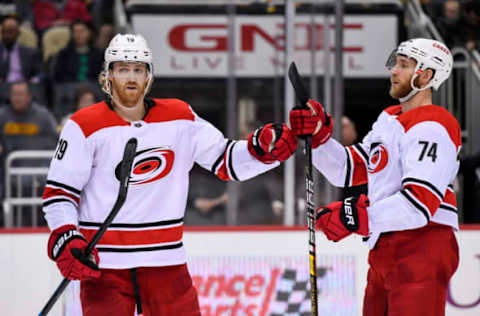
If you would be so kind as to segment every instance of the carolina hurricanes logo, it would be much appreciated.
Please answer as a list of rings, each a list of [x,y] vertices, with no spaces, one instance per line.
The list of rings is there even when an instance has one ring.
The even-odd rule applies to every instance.
[[[376,173],[384,169],[388,162],[388,152],[384,146],[382,144],[378,143],[373,143],[371,148],[368,166],[368,172],[371,173]]]
[[[156,147],[147,149],[137,152],[133,164],[133,169],[131,174],[129,183],[135,185],[150,183],[158,180],[166,176],[171,171],[173,164],[175,155],[173,151],[164,147]],[[119,179],[120,167],[120,162],[115,169],[116,178]]]

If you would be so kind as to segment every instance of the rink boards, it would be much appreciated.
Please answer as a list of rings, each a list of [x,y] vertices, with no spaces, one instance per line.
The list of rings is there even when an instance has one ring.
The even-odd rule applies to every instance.
[[[200,228],[191,227],[184,233],[184,243],[187,250],[189,269],[198,292],[203,316],[297,315],[310,310],[306,231],[302,228],[264,227]],[[0,309],[4,315],[36,315],[61,280],[55,265],[47,259],[46,251],[47,231],[41,230],[0,231],[0,272]],[[320,315],[352,316],[361,314],[362,302],[367,270],[367,249],[355,235],[339,243],[330,243],[321,235],[317,233],[317,262],[319,310]],[[460,247],[460,265],[450,284],[446,316],[471,316],[480,314],[480,226],[465,226],[457,235]],[[78,296],[78,284],[73,283],[49,315],[81,315]]]

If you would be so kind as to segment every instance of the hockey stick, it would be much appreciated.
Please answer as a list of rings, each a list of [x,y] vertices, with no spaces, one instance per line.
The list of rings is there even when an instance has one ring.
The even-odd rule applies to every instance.
[[[314,203],[313,199],[314,195],[314,185],[312,173],[312,158],[311,135],[304,135],[305,145],[305,151],[306,159],[305,164],[306,186],[306,200],[307,220],[309,236],[309,256],[311,304],[313,316],[318,316],[318,303],[317,283],[316,260],[315,226],[315,220]],[[289,79],[294,88],[296,96],[301,105],[294,108],[298,109],[308,109],[307,103],[309,98],[309,93],[308,91],[301,81],[301,79],[296,66],[294,62],[292,62],[289,67],[288,73]]]
[[[119,176],[120,184],[117,198],[112,209],[103,223],[90,241],[85,249],[85,255],[89,255],[112,222],[120,210],[126,200],[131,169],[136,152],[137,142],[137,138],[131,138],[127,143],[125,147]],[[47,315],[55,303],[68,285],[71,280],[64,278],[39,314],[39,316]]]

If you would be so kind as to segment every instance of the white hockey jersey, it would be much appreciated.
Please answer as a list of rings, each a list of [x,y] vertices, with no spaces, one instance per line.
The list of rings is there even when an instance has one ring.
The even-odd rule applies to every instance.
[[[372,249],[381,233],[419,228],[432,222],[451,226],[458,230],[458,219],[456,199],[452,184],[458,171],[459,165],[458,156],[461,146],[460,128],[457,121],[447,110],[435,105],[422,106],[403,113],[400,105],[389,107],[383,111],[361,143],[346,147],[331,139],[313,151],[313,164],[336,186],[347,187],[368,184],[368,195],[371,204],[368,209],[370,236],[368,240],[369,247]]]
[[[101,268],[127,268],[143,266],[161,266],[181,264],[187,262],[182,240],[184,215],[188,193],[189,173],[195,162],[214,173],[223,180],[245,180],[275,167],[279,163],[265,164],[259,161],[249,153],[246,141],[234,141],[225,139],[221,132],[212,125],[197,116],[185,102],[175,99],[156,99],[147,101],[148,111],[143,120],[127,123],[103,101],[74,113],[62,130],[55,154],[52,160],[43,197],[43,208],[47,222],[51,230],[66,224],[75,224],[89,241],[108,215],[116,199],[119,187],[118,172],[125,144],[132,136],[138,139],[137,153],[133,164],[128,195],[124,205],[97,245],[99,251]]]

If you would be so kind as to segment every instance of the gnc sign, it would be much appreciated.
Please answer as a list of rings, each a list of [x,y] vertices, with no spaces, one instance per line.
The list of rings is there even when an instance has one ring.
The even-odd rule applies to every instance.
[[[145,35],[154,53],[155,76],[196,77],[226,77],[228,65],[227,47],[228,23],[226,16],[210,15],[155,15],[134,15],[132,19],[135,31]],[[384,61],[388,54],[397,45],[397,17],[393,15],[346,15],[344,23],[344,72],[347,77],[384,77],[388,75],[384,67]],[[283,50],[285,45],[284,20],[282,16],[237,16],[235,20],[234,33],[235,56],[234,61],[236,75],[246,77],[265,77],[282,74]],[[323,17],[317,16],[313,27],[310,21],[310,16],[300,15],[295,19],[295,32],[294,41],[295,53],[294,57],[303,72],[308,73],[311,61],[312,39],[312,32],[316,30],[316,60],[315,64],[317,73],[323,72],[325,46],[324,41],[325,31],[329,32],[331,44],[328,50],[333,52],[334,20],[330,19],[328,30],[324,29]],[[330,53],[331,63],[333,68],[333,55]]]

